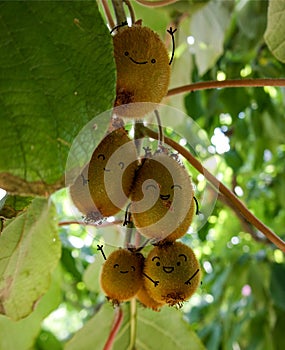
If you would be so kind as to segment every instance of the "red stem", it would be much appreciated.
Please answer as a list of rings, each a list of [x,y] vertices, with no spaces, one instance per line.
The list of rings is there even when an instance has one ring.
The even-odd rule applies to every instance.
[[[104,350],[111,350],[116,336],[119,330],[123,320],[123,313],[121,308],[119,307],[117,307],[115,311],[115,315],[112,328],[111,330],[108,338],[103,349]]]
[[[274,86],[285,87],[285,78],[262,78],[260,79],[238,79],[219,81],[212,81],[198,82],[183,86],[171,89],[168,91],[167,96],[172,96],[181,93],[190,92],[200,90],[220,88],[233,87],[255,87]]]

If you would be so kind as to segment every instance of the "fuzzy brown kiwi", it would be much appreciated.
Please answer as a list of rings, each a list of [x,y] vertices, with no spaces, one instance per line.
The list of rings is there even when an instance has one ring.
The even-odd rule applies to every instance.
[[[143,282],[143,278],[142,274],[143,270],[144,258],[142,254],[131,251],[127,249],[119,249],[113,252],[112,252],[103,265],[101,270],[100,281],[101,287],[108,299],[115,304],[119,304],[121,302],[129,300],[134,297],[142,286]]]
[[[140,289],[136,295],[136,298],[142,305],[155,311],[160,311],[161,307],[167,303],[165,302],[159,302],[153,299],[150,295],[146,288],[144,282],[143,285]]]
[[[141,234],[149,238],[153,238],[159,241],[174,241],[184,235],[192,222],[195,209],[194,193],[191,179],[185,168],[172,157],[164,153],[160,153],[149,158],[144,159],[141,166],[137,172],[131,195],[132,204],[130,209],[133,214],[133,220],[136,227]],[[144,199],[144,203],[149,204],[149,209],[145,210],[145,206],[140,202]],[[154,184],[145,185],[150,178]],[[150,203],[154,203],[151,207]]]
[[[145,286],[150,296],[159,303],[166,303],[171,306],[180,305],[192,296],[200,284],[201,273],[199,263],[192,249],[188,246],[180,242],[176,242],[160,245],[153,248],[149,253],[145,261],[144,272]]]
[[[135,146],[132,142],[124,128],[118,128],[110,133],[102,140],[93,153],[90,162],[85,167],[80,175],[76,179],[70,188],[70,193],[72,200],[77,208],[90,220],[102,217],[106,217],[114,215],[120,211],[125,205],[130,193],[137,165],[136,159],[137,155]],[[107,163],[112,155],[112,169]],[[128,144],[127,152],[123,152],[123,147]],[[122,147],[122,152],[114,153]],[[122,181],[119,181],[120,173],[122,176]],[[116,203],[111,199],[116,198]]]
[[[164,44],[156,32],[147,27],[137,25],[120,29],[113,39],[115,60],[117,69],[117,95],[115,105],[118,106],[132,103],[145,102],[160,103],[162,99],[167,93],[170,76],[170,69],[168,53]],[[132,105],[122,109],[122,115],[129,117],[140,117],[155,108],[150,105],[146,106],[141,106]]]

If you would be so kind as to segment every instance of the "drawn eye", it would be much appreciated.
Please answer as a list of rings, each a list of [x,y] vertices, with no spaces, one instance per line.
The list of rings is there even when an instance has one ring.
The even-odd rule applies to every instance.
[[[181,264],[181,262],[177,262],[177,266],[180,266]]]
[[[187,260],[187,256],[184,254],[179,254],[178,258],[179,257],[183,257],[186,262]]]
[[[102,160],[105,160],[105,156],[103,154],[99,154],[97,158],[99,159],[102,158]]]
[[[124,162],[119,162],[119,164],[118,164],[122,170],[123,168],[124,170]]]
[[[173,185],[172,184],[171,189],[174,189],[176,187],[180,189],[181,189],[183,188],[179,185]]]
[[[119,267],[119,264],[114,264],[113,268],[114,267],[115,268]]]
[[[129,52],[127,51],[123,54],[126,56],[130,55],[129,54]]]
[[[157,260],[155,259],[159,260],[161,259],[157,256],[156,256],[152,258],[152,262],[153,261]],[[159,261],[157,261],[156,264],[156,266],[160,266],[161,265]]]
[[[151,63],[154,63],[152,64],[156,63],[156,59],[152,58],[154,59],[151,59]]]
[[[132,270],[135,271],[135,267],[133,266],[131,266]]]

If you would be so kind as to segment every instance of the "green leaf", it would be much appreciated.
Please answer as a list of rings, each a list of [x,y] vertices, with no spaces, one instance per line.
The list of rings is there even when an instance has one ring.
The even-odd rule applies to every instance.
[[[32,313],[25,318],[16,322],[3,315],[0,315],[0,350],[13,350],[17,349],[26,350],[30,350],[41,328],[42,320],[61,303],[61,277],[62,279],[59,268],[53,273],[51,286],[48,291],[41,299]]]
[[[32,312],[36,302],[44,295],[49,288],[51,273],[57,265],[60,258],[61,248],[61,244],[58,237],[55,206],[46,199],[36,198],[24,213],[20,215],[4,229],[0,237],[0,308],[1,312],[14,320],[18,320],[28,315]]]
[[[101,308],[98,313],[89,320],[65,345],[64,350],[89,350],[95,348],[99,350],[103,349],[105,343],[107,339],[112,326],[114,315],[114,311],[113,307],[109,304],[105,304]]]
[[[268,19],[266,31],[264,36],[266,43],[273,54],[279,61],[285,63],[285,1],[275,0],[270,0],[268,10]]]
[[[205,348],[189,324],[182,319],[182,314],[179,310],[166,307],[159,312],[155,312],[149,309],[139,308],[137,311],[137,323],[136,348],[140,350],[153,350],[161,348],[165,350],[182,350],[187,349],[191,343],[191,350],[204,350]],[[65,346],[64,350],[88,350],[93,349],[95,343],[98,350],[102,349],[107,339],[113,323],[114,315],[114,310],[109,304],[105,304],[101,309],[93,318],[88,321],[82,329],[78,331],[70,341]],[[130,318],[130,303],[123,305],[123,322],[114,344],[113,350],[129,349],[130,344],[130,330],[131,325]]]
[[[100,113],[112,107],[115,95],[116,76],[113,54],[112,38],[100,15],[96,1],[20,1],[16,2],[2,1],[0,5],[1,20],[0,25],[0,44],[1,48],[0,63],[0,147],[1,151],[0,166],[0,187],[19,192],[44,194],[44,192],[52,192],[61,187],[68,151],[74,138],[86,123]],[[49,188],[49,184],[57,184],[56,188]]]
[[[272,297],[273,302],[280,308],[285,311],[285,301],[284,297],[285,293],[285,264],[277,264],[277,263],[272,266],[271,277],[270,286],[270,290]]]
[[[230,9],[233,3],[232,1],[223,1],[218,3],[211,1],[200,10],[193,15],[190,26],[191,34],[195,39],[195,44],[192,46],[196,57],[196,62],[200,76],[203,75],[208,69],[212,67],[223,52],[223,47],[226,29],[230,22]]]
[[[137,313],[137,326],[136,345],[137,349],[152,350],[161,348],[165,350],[183,350],[189,348],[189,344],[191,344],[191,350],[201,350],[205,349],[198,337],[189,324],[183,320],[181,311],[173,308],[165,307],[159,312],[155,312],[149,309],[143,308],[138,308]],[[114,346],[114,350],[127,349],[130,331],[130,320],[129,315],[132,313],[129,311],[124,317],[124,321],[116,339]],[[127,308],[131,307],[128,303]]]

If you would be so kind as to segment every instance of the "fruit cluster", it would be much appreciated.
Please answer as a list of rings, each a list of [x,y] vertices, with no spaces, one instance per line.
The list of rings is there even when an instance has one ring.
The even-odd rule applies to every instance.
[[[75,205],[85,216],[86,222],[100,222],[102,218],[115,215],[125,207],[128,202],[124,225],[129,225],[129,218],[139,234],[154,246],[145,257],[141,252],[143,248],[128,248],[116,250],[106,259],[102,246],[97,245],[106,260],[103,265],[101,275],[101,286],[109,300],[116,304],[135,297],[144,305],[155,310],[166,304],[171,305],[179,305],[191,297],[201,281],[199,264],[191,248],[177,240],[187,232],[195,213],[195,198],[191,180],[186,170],[177,157],[161,145],[153,154],[147,146],[144,157],[138,157],[136,145],[129,137],[123,125],[111,127],[104,139],[96,148],[89,162],[70,187],[70,195]],[[113,37],[114,47],[114,56],[117,68],[117,93],[115,102],[117,123],[120,117],[140,118],[147,113],[155,109],[167,92],[170,75],[170,66],[173,56],[169,62],[167,49],[157,34],[150,29],[138,24],[131,27],[121,27]],[[169,33],[173,36],[174,31],[170,28]]]
[[[89,163],[70,188],[70,193],[75,205],[86,217],[88,221],[117,214],[126,204],[130,200],[128,207],[133,224],[138,232],[154,245],[152,249],[146,257],[137,249],[120,249],[113,252],[103,265],[101,276],[101,285],[108,298],[114,303],[119,303],[135,297],[143,304],[155,310],[159,309],[163,304],[174,305],[180,304],[191,296],[199,285],[200,277],[200,271],[199,264],[191,248],[177,240],[185,234],[192,221],[195,211],[194,191],[191,180],[186,170],[176,157],[163,148],[159,149],[152,154],[148,148],[141,160],[137,155],[134,145],[123,126],[109,132],[93,153]],[[128,153],[124,151],[128,144]],[[117,178],[123,180],[118,184]]]
[[[115,304],[129,300],[135,297],[138,300],[145,306],[157,311],[164,305],[180,305],[191,297],[199,285],[200,279],[200,269],[198,261],[192,249],[181,242],[175,241],[156,246],[150,251],[146,257],[141,253],[134,249],[119,249],[111,253],[102,266],[100,281],[101,286],[107,297],[111,301]],[[103,247],[98,245],[98,250],[101,250],[104,256]]]

